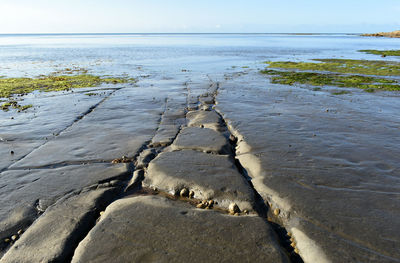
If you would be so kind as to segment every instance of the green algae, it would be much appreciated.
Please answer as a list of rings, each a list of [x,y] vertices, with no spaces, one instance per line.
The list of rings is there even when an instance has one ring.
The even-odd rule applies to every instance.
[[[349,94],[352,92],[344,90],[342,91],[333,92],[330,94],[335,95],[340,95]]]
[[[47,75],[42,75],[36,78],[5,78],[7,77],[0,78],[0,98],[9,98],[8,102],[3,103],[0,109],[7,110],[13,108],[21,110],[26,110],[27,108],[23,106],[19,106],[13,97],[16,95],[24,95],[36,91],[46,92],[55,91],[65,91],[78,88],[96,87],[102,84],[112,84],[135,83],[137,79],[126,77],[105,77],[82,73],[82,69],[68,69]],[[72,75],[75,73],[79,73],[80,74]],[[64,75],[56,75],[60,73]]]
[[[400,83],[396,80],[371,76],[351,75],[342,75],[335,73],[306,72],[285,71],[267,70],[269,69],[261,71],[261,73],[271,76],[271,82],[277,84],[292,85],[297,84],[301,84],[315,86],[331,86],[353,88],[359,88],[369,92],[372,92],[376,90],[395,91],[400,91]]]
[[[90,96],[94,96],[99,94],[95,93],[89,92],[90,93],[85,93],[85,95]]]
[[[400,56],[400,50],[359,50],[359,52],[363,52],[369,54],[379,55],[384,57],[387,56]]]
[[[285,61],[271,62],[269,61],[264,63],[269,64],[267,68],[290,69],[302,70],[323,71],[333,72],[337,73],[354,74],[374,75],[381,76],[400,76],[400,62],[386,61],[364,60],[340,59],[314,59],[318,62],[297,62]]]
[[[10,108],[17,109],[19,112],[24,111],[34,106],[32,104],[26,105],[19,105],[17,101],[13,100],[10,101],[4,102],[0,107],[3,111],[8,111]]]

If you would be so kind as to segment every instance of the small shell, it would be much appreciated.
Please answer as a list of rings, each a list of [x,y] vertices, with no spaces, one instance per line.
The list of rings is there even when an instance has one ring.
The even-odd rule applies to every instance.
[[[12,241],[14,241],[18,239],[18,236],[17,235],[13,235],[11,238]]]
[[[280,209],[278,208],[276,208],[273,212],[275,216],[278,216],[280,213]]]
[[[189,190],[187,188],[183,188],[180,192],[180,196],[183,197],[188,197],[189,195]]]
[[[232,214],[239,213],[240,211],[240,210],[237,204],[235,203],[231,203],[229,206],[229,212]]]

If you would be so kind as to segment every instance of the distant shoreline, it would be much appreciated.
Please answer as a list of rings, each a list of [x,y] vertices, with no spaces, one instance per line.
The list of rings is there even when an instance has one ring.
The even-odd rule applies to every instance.
[[[385,37],[396,38],[400,38],[400,30],[395,30],[397,31],[387,32],[383,32],[368,34],[363,34],[360,36],[377,37]]]

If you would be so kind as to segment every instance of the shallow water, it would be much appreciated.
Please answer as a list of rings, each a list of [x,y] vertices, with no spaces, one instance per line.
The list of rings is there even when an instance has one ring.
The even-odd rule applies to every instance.
[[[360,49],[395,49],[399,47],[398,39],[374,38],[367,38],[354,35],[310,35],[306,36],[274,34],[119,34],[102,35],[97,33],[91,35],[0,35],[0,76],[34,76],[73,66],[88,68],[91,72],[111,75],[120,74],[128,74],[132,76],[150,73],[175,74],[183,69],[190,70],[197,73],[210,73],[223,71],[234,66],[239,67],[243,66],[262,67],[259,63],[266,60],[306,60],[316,58],[346,57],[351,58],[382,59],[378,56],[356,52]],[[394,57],[389,57],[385,60],[400,60]]]

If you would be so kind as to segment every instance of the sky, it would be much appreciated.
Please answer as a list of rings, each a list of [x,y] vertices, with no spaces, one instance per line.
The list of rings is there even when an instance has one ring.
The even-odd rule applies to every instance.
[[[400,0],[337,0],[331,1],[313,0],[177,0],[30,0],[0,0],[0,33],[192,33],[297,33],[316,33],[320,32],[333,33],[356,33],[400,30]]]

